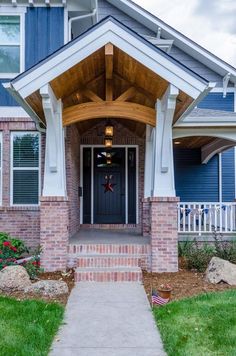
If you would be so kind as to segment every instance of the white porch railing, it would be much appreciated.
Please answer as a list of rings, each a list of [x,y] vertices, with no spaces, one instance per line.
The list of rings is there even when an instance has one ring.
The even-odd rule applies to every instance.
[[[178,204],[178,233],[196,233],[200,235],[202,234],[215,232],[222,233],[231,233],[236,232],[236,203],[225,203],[203,202],[205,203],[197,202],[182,202]]]

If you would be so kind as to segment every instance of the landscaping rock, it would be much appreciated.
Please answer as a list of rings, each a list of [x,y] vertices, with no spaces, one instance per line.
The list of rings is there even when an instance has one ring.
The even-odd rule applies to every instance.
[[[26,293],[36,293],[43,296],[47,296],[54,297],[60,295],[65,294],[69,292],[67,284],[63,281],[53,280],[43,280],[32,284],[24,289],[25,294]]]
[[[216,284],[222,281],[230,285],[236,285],[236,264],[233,264],[228,261],[221,259],[217,257],[213,257],[210,262],[206,271],[206,279],[208,282]]]
[[[20,291],[25,289],[26,287],[31,285],[31,282],[28,274],[25,268],[21,266],[9,266],[7,267],[6,267],[0,271],[0,290],[7,292]]]

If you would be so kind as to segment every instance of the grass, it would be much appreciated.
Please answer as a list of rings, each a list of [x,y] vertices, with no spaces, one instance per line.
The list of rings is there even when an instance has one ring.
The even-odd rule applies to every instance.
[[[191,298],[173,302],[162,307],[154,307],[154,315],[163,340],[166,352],[170,356],[236,356],[236,290],[229,290],[224,292],[204,294]]]
[[[23,356],[27,355],[34,356],[47,356],[54,336],[57,331],[59,326],[62,321],[64,309],[61,305],[54,303],[46,303],[42,301],[33,300],[17,301],[17,300],[5,297],[0,297],[0,355],[13,356]]]

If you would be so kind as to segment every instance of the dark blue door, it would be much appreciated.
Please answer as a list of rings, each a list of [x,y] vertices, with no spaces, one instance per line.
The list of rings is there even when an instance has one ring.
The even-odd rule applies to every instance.
[[[94,151],[94,224],[125,224],[125,148],[113,148],[107,151],[103,148],[95,148]]]

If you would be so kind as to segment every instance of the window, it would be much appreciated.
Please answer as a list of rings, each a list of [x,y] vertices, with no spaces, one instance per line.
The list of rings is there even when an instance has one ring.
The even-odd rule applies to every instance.
[[[9,77],[10,73],[10,77],[14,76],[22,71],[23,71],[23,42],[23,22],[23,16],[19,14],[19,15],[0,15],[0,77]]]
[[[0,131],[0,205],[2,205],[2,134]]]
[[[12,133],[11,154],[12,178],[12,188],[11,201],[12,205],[36,205],[39,203],[40,175],[39,177],[40,169],[40,137],[38,133],[26,132],[22,133]]]

